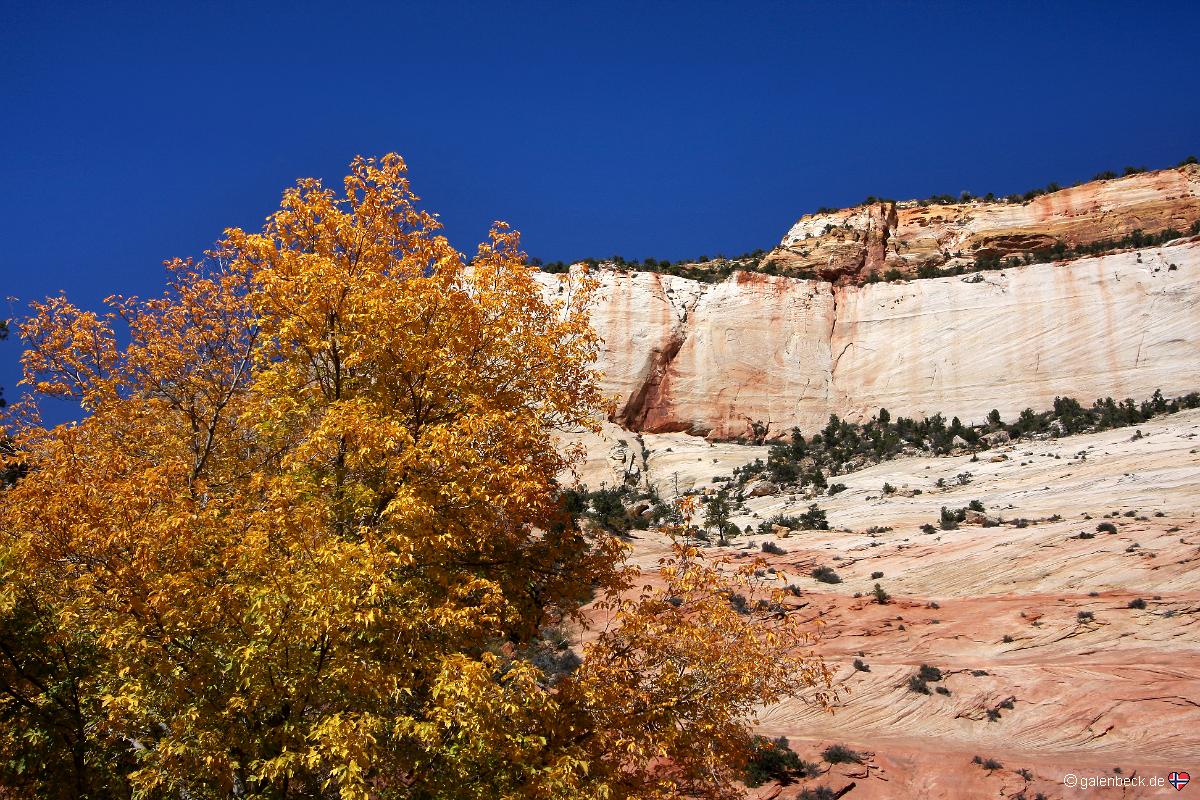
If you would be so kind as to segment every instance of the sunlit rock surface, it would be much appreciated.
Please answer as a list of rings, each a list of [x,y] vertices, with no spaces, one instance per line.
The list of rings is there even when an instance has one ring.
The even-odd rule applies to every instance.
[[[918,416],[940,413],[979,423],[993,407],[1009,420],[1025,408],[1048,409],[1058,394],[1089,403],[1099,397],[1144,399],[1158,389],[1171,396],[1200,388],[1200,241],[1188,239],[1164,246],[1076,260],[940,278],[854,286],[741,272],[715,285],[651,273],[597,272],[602,288],[592,321],[605,342],[600,360],[604,389],[616,399],[612,421],[630,431],[683,432],[714,438],[750,437],[755,421],[766,426],[768,439],[783,436],[797,425],[807,434],[823,426],[830,414],[863,421],[885,406],[893,415]],[[550,294],[559,290],[559,276],[538,275]]]

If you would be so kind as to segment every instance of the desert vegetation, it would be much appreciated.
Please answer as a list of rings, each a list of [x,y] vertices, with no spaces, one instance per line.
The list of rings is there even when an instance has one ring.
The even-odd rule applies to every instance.
[[[834,744],[826,748],[822,753],[822,757],[827,763],[836,764],[863,763],[864,755],[845,746],[840,744]]]
[[[1040,437],[1057,437],[1136,425],[1160,415],[1200,407],[1200,392],[1168,400],[1157,390],[1150,399],[1138,403],[1130,398],[1119,402],[1110,397],[1098,399],[1089,407],[1070,397],[1055,398],[1053,408],[1039,413],[1028,407],[1012,423],[1005,423],[994,409],[981,424],[964,424],[956,417],[948,421],[939,413],[922,420],[899,417],[895,419],[883,408],[870,420],[859,425],[832,415],[824,429],[807,439],[797,427],[792,430],[788,441],[772,443],[765,462],[759,459],[733,471],[731,489],[740,493],[753,479],[764,478],[779,485],[824,490],[830,477],[901,456],[928,454],[941,455],[958,450],[986,450],[998,444]],[[953,479],[958,486],[970,484],[971,474],[965,471]],[[897,488],[886,483],[882,488],[883,495],[893,494]]]
[[[1063,261],[1127,250],[1159,246],[1186,236],[1200,235],[1200,220],[1196,220],[1186,232],[1170,227],[1150,234],[1138,229],[1118,239],[1103,239],[1085,243],[1069,244],[1060,240],[1051,245],[1023,255],[1001,256],[979,256],[971,266],[958,265],[951,268],[941,269],[934,265],[922,265],[923,273],[918,272],[918,277],[927,278],[1017,267],[1037,263],[1048,263],[1054,261]]]
[[[813,579],[823,583],[832,584],[836,584],[841,583],[841,578],[831,567],[825,566],[818,566],[812,570],[811,575]]]
[[[1073,184],[1061,185],[1053,181],[1042,187],[1036,187],[1025,192],[1000,196],[990,193],[980,196],[964,191],[956,195],[943,194],[935,195],[919,200],[918,204],[923,206],[939,204],[943,205],[964,204],[980,201],[987,202],[1006,202],[1011,204],[1026,203],[1040,196],[1056,192],[1092,181],[1102,181],[1149,172],[1149,167],[1127,165],[1119,173],[1111,170],[1107,170],[1097,173],[1088,181],[1079,181]],[[1197,163],[1197,156],[1187,156],[1174,166],[1179,167]],[[868,198],[867,202],[874,202],[875,198]]]
[[[554,275],[567,272],[573,264],[579,264],[592,269],[605,269],[653,272],[707,282],[717,282],[727,279],[735,270],[758,271],[767,251],[757,249],[737,256],[728,257],[720,253],[712,258],[702,255],[694,259],[684,259],[673,261],[654,258],[636,259],[627,259],[618,254],[606,259],[585,258],[574,262],[555,261],[543,262],[538,259],[532,259],[529,264]]]
[[[769,781],[787,784],[799,778],[815,777],[821,773],[819,765],[804,761],[790,746],[786,737],[770,738],[755,736],[745,771],[744,784],[749,787],[758,787]]]

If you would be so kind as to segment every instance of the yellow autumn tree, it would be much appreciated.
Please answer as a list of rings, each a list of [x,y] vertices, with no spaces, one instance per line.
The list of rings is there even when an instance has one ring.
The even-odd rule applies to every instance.
[[[434,217],[418,208],[399,156],[355,160],[340,193],[307,179],[288,191],[259,234],[232,228],[205,260],[172,262],[167,293],[156,299],[110,298],[105,314],[83,311],[61,296],[39,303],[23,325],[25,381],[35,394],[74,398],[85,412],[82,422],[46,429],[29,399],[12,404],[5,418],[7,484],[0,495],[0,796],[98,798],[640,798],[731,797],[756,707],[810,687],[820,703],[830,676],[804,646],[806,633],[783,607],[767,599],[745,615],[728,603],[733,591],[754,592],[752,572],[726,572],[681,548],[646,589],[633,591],[622,544],[598,531],[584,532],[562,508],[558,481],[581,454],[556,445],[559,432],[591,427],[603,404],[592,366],[599,345],[586,317],[594,286],[585,276],[566,277],[562,293],[541,290],[515,233],[498,223],[470,261],[450,247]],[[556,625],[587,629],[602,617],[577,665],[552,642]]]

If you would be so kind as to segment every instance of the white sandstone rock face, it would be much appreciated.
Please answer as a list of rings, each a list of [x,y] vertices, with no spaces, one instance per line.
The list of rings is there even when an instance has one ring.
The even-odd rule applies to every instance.
[[[828,284],[737,272],[729,281],[706,286],[686,324],[682,344],[654,390],[645,394],[637,416],[629,416],[626,422],[649,431],[681,431],[723,437],[751,435],[753,422],[763,422],[768,437],[786,433],[792,425],[812,426],[828,418],[821,410],[827,404],[830,367],[830,333],[834,324],[834,297]]]
[[[715,285],[651,273],[598,272],[602,290],[592,321],[605,343],[600,359],[604,390],[617,398],[612,421],[628,429],[653,433],[682,432],[714,438],[750,437],[756,421],[766,426],[766,438],[784,437],[794,425],[811,435],[833,414],[860,422],[885,407],[894,415],[923,416],[940,413],[979,423],[993,407],[1009,422],[1024,408],[1048,409],[1058,394],[1089,403],[1098,397],[1145,399],[1157,389],[1170,396],[1200,389],[1200,240],[1166,246],[1073,261],[934,279],[853,286],[740,272]],[[550,293],[559,284],[555,275],[537,276]]]
[[[591,322],[603,341],[599,363],[605,374],[603,385],[605,391],[617,399],[613,418],[627,428],[637,430],[644,428],[639,417],[646,395],[652,395],[685,339],[689,314],[709,286],[689,280],[655,273],[606,271],[597,273],[601,280],[601,289]],[[549,294],[561,294],[568,285],[562,276],[537,273],[536,277]]]
[[[583,460],[576,466],[574,473],[561,476],[564,485],[572,485],[577,482],[594,489],[602,487],[641,486],[646,484],[647,468],[642,437],[638,433],[625,430],[610,422],[603,422],[598,432],[582,431],[564,435],[562,441],[582,445],[585,453]]]
[[[834,363],[831,376],[830,410],[854,420],[868,418],[881,407],[906,416],[957,415],[965,422],[981,423],[993,407],[1009,422],[1025,408],[1048,409],[1056,396],[1070,396],[1088,404],[1098,397],[1145,399],[1159,388],[1168,396],[1200,389],[1200,242],[1183,245],[980,274],[984,280],[968,283],[969,276],[839,289],[839,307],[833,337]]]
[[[766,459],[768,447],[762,446],[744,445],[728,442],[713,442],[683,433],[647,434],[641,436],[647,451],[645,485],[656,490],[665,498],[692,491],[710,492],[721,488],[734,470],[758,459]]]

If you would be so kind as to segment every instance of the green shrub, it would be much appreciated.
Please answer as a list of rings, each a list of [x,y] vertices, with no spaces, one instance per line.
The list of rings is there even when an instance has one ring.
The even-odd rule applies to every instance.
[[[820,769],[817,765],[803,761],[790,745],[785,736],[772,739],[761,736],[754,736],[744,774],[744,784],[751,788],[761,786],[769,781],[778,781],[784,783],[790,783],[792,779],[800,777],[814,777],[820,773]]]
[[[816,786],[818,787],[807,788],[803,789],[797,796],[797,800],[837,800],[839,794],[827,786]]]
[[[828,763],[832,764],[855,763],[862,763],[864,759],[863,755],[844,746],[839,744],[835,744],[826,748],[822,753],[823,759]]]
[[[922,665],[919,670],[918,674],[923,680],[931,682],[940,682],[943,678],[943,674],[940,669],[929,665]]]
[[[837,584],[841,583],[841,579],[833,569],[827,566],[818,566],[812,570],[811,575],[814,579],[820,582],[830,584]]]
[[[921,679],[919,675],[911,675],[908,681],[908,687],[910,691],[917,693],[928,695],[931,693],[925,680]]]
[[[960,518],[959,513],[951,510],[944,506],[941,509],[939,522],[940,526],[943,530],[952,530],[957,529],[959,522],[965,519],[965,514]]]
[[[921,279],[925,279],[941,277],[943,275],[943,271],[933,264],[926,263],[919,266],[917,272],[917,277]]]
[[[805,513],[800,516],[801,527],[804,529],[819,530],[828,530],[829,527],[825,512],[819,508],[816,504],[812,504]]]

